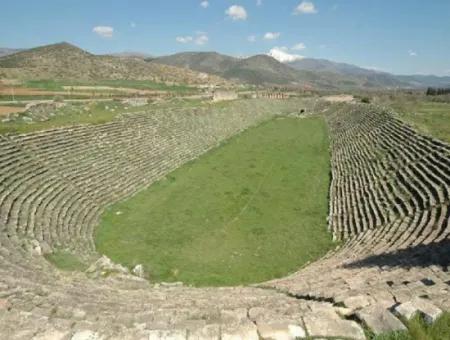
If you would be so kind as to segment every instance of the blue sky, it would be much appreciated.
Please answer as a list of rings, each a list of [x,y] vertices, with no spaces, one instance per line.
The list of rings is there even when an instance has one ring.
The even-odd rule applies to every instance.
[[[399,74],[427,74],[450,75],[450,0],[313,0],[307,1],[297,0],[180,0],[176,1],[148,0],[0,0],[0,47],[11,47],[26,48],[63,41],[67,41],[94,53],[104,53],[124,51],[138,51],[161,55],[190,50],[213,51],[238,56],[246,56],[273,51],[281,58],[292,58],[296,55],[351,63]]]

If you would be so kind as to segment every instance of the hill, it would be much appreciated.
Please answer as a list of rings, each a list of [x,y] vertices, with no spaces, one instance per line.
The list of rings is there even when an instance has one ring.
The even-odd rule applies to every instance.
[[[129,57],[134,58],[146,59],[147,58],[152,58],[152,55],[148,54],[148,53],[132,51],[124,51],[122,52],[112,53],[106,54],[104,55],[111,56],[125,58]]]
[[[288,65],[298,70],[305,70],[313,72],[325,72],[332,73],[347,77],[352,78],[363,87],[373,88],[382,87],[422,88],[427,87],[446,87],[450,86],[450,77],[440,77],[432,75],[396,75],[385,72],[359,67],[351,64],[334,62],[324,59],[307,58],[288,63]]]
[[[288,65],[281,63],[275,59],[267,55],[258,55],[242,59],[224,55],[214,52],[186,52],[157,58],[147,59],[148,62],[181,67],[201,72],[217,75],[230,80],[256,85],[296,85],[300,86],[315,85],[315,78],[308,72],[299,71],[294,69]]]
[[[220,54],[215,52],[185,52],[163,57],[148,59],[147,60],[154,64],[162,64],[175,66],[216,75],[232,80],[258,85],[269,84],[287,84],[297,81],[296,77],[291,74],[297,72],[288,66],[281,63],[270,57],[263,55],[259,55],[244,59],[237,58]]]
[[[345,63],[339,63],[323,59],[307,58],[288,63],[282,63],[275,59],[266,55],[259,55],[248,58],[242,59],[220,54],[215,52],[187,52],[156,58],[150,58],[145,60],[155,63],[181,67],[201,72],[218,75],[224,78],[257,85],[267,84],[278,85],[291,85],[310,86],[323,89],[339,89],[343,90],[388,88],[422,88],[430,86],[441,87],[450,86],[450,77],[424,76],[401,76],[360,67]]]
[[[30,49],[0,58],[0,77],[18,79],[26,79],[81,80],[85,81],[117,79],[148,80],[160,82],[198,84],[224,82],[220,78],[181,68],[171,66],[149,63],[141,59],[125,57],[120,58],[111,56],[94,55],[66,42]]]
[[[0,57],[6,56],[9,55],[22,51],[22,49],[18,49],[4,48],[0,48]]]
[[[382,87],[392,87],[407,86],[401,81],[387,79],[383,73],[372,74],[368,70],[360,69],[355,66],[335,63],[324,60],[309,59],[291,63],[282,63],[274,58],[267,55],[258,55],[243,59],[236,58],[212,52],[188,52],[146,60],[157,63],[187,68],[193,70],[217,75],[226,78],[256,85],[270,84],[275,85],[292,85],[313,87],[323,89],[348,89]],[[341,69],[336,68],[335,65],[339,65]],[[370,80],[366,75],[371,75]],[[348,71],[354,68],[352,72]]]

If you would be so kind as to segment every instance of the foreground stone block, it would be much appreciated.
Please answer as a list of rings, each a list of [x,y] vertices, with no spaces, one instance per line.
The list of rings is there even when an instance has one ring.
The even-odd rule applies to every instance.
[[[294,323],[284,322],[275,322],[273,323],[257,325],[258,332],[261,338],[265,340],[294,340],[300,338],[305,338],[306,336],[305,330],[299,325]]]
[[[250,322],[246,322],[241,324],[235,325],[229,325],[223,326],[221,334],[221,340],[259,340],[256,326]]]
[[[48,330],[43,333],[36,335],[31,339],[34,340],[60,340],[67,339],[67,333],[62,332],[57,330]]]
[[[376,335],[393,331],[402,331],[407,329],[404,324],[391,313],[391,312],[384,308],[379,306],[365,308],[357,312],[358,317],[365,322],[365,323]]]
[[[101,340],[103,339],[99,334],[89,330],[83,330],[85,331],[80,331],[75,333],[72,337],[71,340]]]
[[[434,305],[429,301],[422,298],[416,298],[400,305],[395,308],[395,312],[409,320],[413,317],[418,313],[422,315],[427,323],[431,323],[435,321],[442,315],[443,311],[439,308]]]
[[[190,340],[219,340],[220,338],[220,326],[218,325],[212,324],[195,330],[189,331],[188,330],[188,335],[187,339]]]
[[[346,298],[343,302],[345,305],[347,307],[354,310],[366,307],[374,303],[374,299],[371,297],[367,295],[356,295],[358,296],[353,296]]]
[[[148,340],[186,340],[187,338],[187,331],[185,330],[150,330]]]
[[[304,321],[309,336],[316,337],[340,337],[352,339],[365,339],[364,333],[361,327],[356,322],[342,319],[334,312],[319,312],[305,316]]]

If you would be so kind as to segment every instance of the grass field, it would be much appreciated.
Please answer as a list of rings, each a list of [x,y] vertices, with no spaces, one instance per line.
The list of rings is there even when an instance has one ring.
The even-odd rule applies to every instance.
[[[62,251],[56,251],[51,254],[45,255],[46,259],[53,264],[58,268],[62,270],[69,271],[83,271],[87,269],[87,265],[85,263],[81,262],[79,258],[72,254],[68,252]]]
[[[284,275],[323,255],[334,246],[326,227],[329,168],[328,140],[326,125],[320,117],[303,119],[285,118],[270,121],[237,136],[193,162],[186,164],[155,184],[128,200],[115,204],[106,211],[96,232],[96,249],[118,263],[131,267],[143,263],[152,281],[180,281],[198,286],[213,285],[232,285],[259,282]]]
[[[187,92],[195,90],[195,88],[187,85],[167,85],[163,83],[146,80],[125,80],[100,80],[93,82],[70,81],[54,80],[29,80],[24,83],[24,87],[52,91],[63,91],[65,86],[104,86],[121,88],[127,88],[143,90],[156,90],[176,92]]]
[[[429,100],[427,97],[421,98],[415,98],[411,96],[406,98],[396,98],[386,103],[397,112],[399,118],[411,125],[419,131],[426,134],[450,143],[450,103],[434,101]]]

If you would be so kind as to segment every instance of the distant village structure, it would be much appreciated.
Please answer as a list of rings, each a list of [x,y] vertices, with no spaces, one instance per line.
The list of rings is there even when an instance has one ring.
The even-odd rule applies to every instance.
[[[234,100],[238,99],[238,93],[234,91],[228,90],[215,90],[213,94],[213,102],[223,101],[227,101]]]

